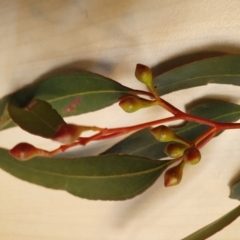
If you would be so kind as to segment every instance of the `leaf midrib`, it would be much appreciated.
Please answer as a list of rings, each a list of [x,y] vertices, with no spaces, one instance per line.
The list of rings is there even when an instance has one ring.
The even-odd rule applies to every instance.
[[[225,74],[221,75],[213,75],[201,76],[197,77],[189,78],[179,81],[174,82],[170,84],[168,83],[167,87],[177,85],[177,84],[185,82],[190,81],[197,79],[200,79],[214,77],[214,78],[217,77],[231,77],[235,76],[236,77],[240,77],[240,74]],[[164,85],[161,85],[163,83],[160,83],[156,85],[158,86],[160,85],[162,86],[160,87],[164,87]],[[164,77],[165,74],[164,74],[160,77]],[[211,83],[210,81],[206,84]],[[202,84],[202,85],[206,85],[204,84],[206,83]],[[215,82],[214,80],[213,84]],[[225,83],[228,84],[230,83]]]
[[[49,99],[46,101],[53,103],[51,102],[59,101],[63,99],[69,98],[71,97],[80,96],[93,94],[97,94],[112,93],[117,93],[115,92],[120,93],[125,93],[129,92],[127,90],[125,91],[121,90],[123,91],[118,90],[120,91],[105,90],[103,91],[97,91],[83,92],[77,93],[66,95],[65,95],[62,97],[60,97]]]
[[[123,174],[119,175],[98,176],[84,176],[70,175],[58,173],[52,172],[47,171],[38,169],[24,165],[19,164],[15,162],[14,165],[17,165],[26,169],[33,170],[37,172],[43,173],[45,174],[49,174],[62,177],[65,178],[72,178],[83,179],[81,178],[90,179],[88,178],[95,179],[112,178],[119,178],[136,176],[138,175],[145,174],[149,173],[154,172],[164,167],[170,163],[168,162],[165,164],[147,170],[134,173]]]
[[[25,110],[28,111],[33,114],[38,118],[44,123],[51,129],[54,131],[57,131],[57,127],[56,129],[47,123],[47,122],[34,112],[33,111]]]

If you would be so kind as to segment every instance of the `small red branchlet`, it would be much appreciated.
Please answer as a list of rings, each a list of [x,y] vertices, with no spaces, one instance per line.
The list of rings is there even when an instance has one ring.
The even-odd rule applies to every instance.
[[[130,96],[123,97],[119,102],[119,105],[125,112],[130,113],[134,112],[140,109],[149,107],[157,104],[157,102],[156,101],[152,101],[142,98],[135,96],[130,95]]]
[[[9,151],[12,156],[22,161],[28,160],[29,159],[35,156],[44,155],[46,155],[44,150],[40,149],[37,148],[30,144],[26,143],[19,143],[13,148]]]
[[[171,168],[170,168],[165,172],[164,177],[164,183],[165,187],[169,187],[171,186],[178,185],[181,181],[183,173],[184,165],[185,167],[185,162],[183,161],[182,160],[179,164]]]
[[[189,148],[188,148],[184,151],[183,156],[184,161],[188,163],[193,165],[198,163],[199,162],[201,158],[201,154],[199,150],[194,146]]]

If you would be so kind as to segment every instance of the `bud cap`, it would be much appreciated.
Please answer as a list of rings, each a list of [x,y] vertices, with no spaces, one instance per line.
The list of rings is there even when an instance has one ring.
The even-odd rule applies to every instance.
[[[165,147],[164,151],[169,157],[173,158],[177,158],[183,155],[184,150],[188,147],[187,146],[180,143],[170,143]]]
[[[156,101],[152,101],[142,98],[135,96],[130,96],[132,95],[124,97],[120,100],[119,105],[125,112],[131,113],[139,110],[140,109],[148,107],[155,105],[156,105]]]
[[[174,140],[176,136],[176,134],[169,128],[163,125],[159,126],[155,128],[151,129],[151,132],[156,139],[161,142],[167,142],[174,141]]]
[[[42,155],[43,155],[43,150],[39,149],[28,143],[19,143],[9,151],[11,155],[19,160],[24,161],[25,161],[35,156]]]
[[[198,163],[199,162],[201,158],[201,154],[199,150],[194,146],[189,148],[188,148],[185,150],[183,155],[184,161],[188,163],[193,165]]]
[[[135,75],[138,80],[143,83],[151,89],[153,88],[152,73],[151,69],[150,68],[146,66],[141,64],[137,64],[136,66]]]
[[[183,171],[185,164],[184,160],[183,162],[182,160],[179,164],[173,167],[168,169],[165,173],[164,176],[164,183],[165,187],[169,187],[171,186],[178,185],[181,181],[183,175]]]

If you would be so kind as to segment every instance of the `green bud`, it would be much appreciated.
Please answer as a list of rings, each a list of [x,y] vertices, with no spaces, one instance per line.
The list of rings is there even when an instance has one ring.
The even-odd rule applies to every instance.
[[[194,146],[189,148],[188,148],[184,151],[183,156],[184,161],[188,163],[193,165],[198,163],[199,162],[201,158],[201,154],[199,150]]]
[[[161,125],[155,128],[151,129],[151,132],[156,139],[161,142],[167,142],[174,141],[176,137],[176,134],[169,128],[164,125]]]
[[[143,108],[149,107],[155,105],[156,105],[156,101],[152,101],[135,96],[126,96],[120,100],[119,105],[125,112],[131,113]]]
[[[153,88],[152,73],[151,69],[150,68],[146,66],[141,64],[137,64],[136,66],[135,75],[138,80],[143,83],[151,89]]]
[[[182,156],[183,154],[183,153],[187,147],[187,146],[180,143],[170,143],[165,147],[164,151],[168,156],[172,158],[176,158]]]
[[[161,125],[155,128],[151,129],[151,132],[156,139],[161,142],[171,142],[169,141],[177,142],[181,143],[187,146],[190,146],[190,143],[186,140],[176,134],[169,128],[163,125]]]
[[[183,175],[183,171],[185,164],[184,160],[183,162],[182,160],[179,164],[171,168],[170,168],[165,172],[164,177],[164,183],[165,187],[167,187],[177,185],[180,183]]]

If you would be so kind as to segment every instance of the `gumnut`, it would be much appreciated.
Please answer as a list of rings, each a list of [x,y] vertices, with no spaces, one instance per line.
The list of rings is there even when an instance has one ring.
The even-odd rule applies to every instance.
[[[88,130],[86,127],[73,124],[64,124],[60,126],[60,127],[57,131],[55,135],[53,136],[52,140],[54,140],[64,144],[70,144],[76,141],[79,137],[82,132]]]
[[[164,176],[164,183],[165,187],[169,187],[171,186],[178,185],[181,181],[183,175],[183,171],[185,164],[184,160],[183,162],[182,160],[179,164],[173,167],[168,169],[165,173]]]
[[[156,139],[161,142],[168,142],[173,141],[175,140],[177,136],[171,129],[164,125],[160,125],[160,126],[151,129],[151,132]]]
[[[187,146],[191,145],[190,144],[189,142],[173,132],[171,129],[164,125],[161,125],[159,126],[150,130],[153,135],[158,141],[163,142],[171,142],[169,141],[177,142],[181,143]]]
[[[194,146],[189,148],[188,148],[184,151],[183,156],[184,161],[188,163],[193,165],[198,163],[199,162],[201,158],[201,154],[199,150]]]
[[[22,161],[25,161],[35,156],[44,156],[46,155],[44,151],[44,150],[37,148],[32,145],[28,143],[19,143],[9,151],[12,156]]]
[[[141,64],[137,64],[136,66],[135,75],[138,80],[143,83],[151,89],[152,87],[153,89],[152,73],[151,69],[150,68],[146,66]]]
[[[128,96],[124,97],[120,100],[119,105],[125,112],[130,113],[134,112],[140,109],[149,107],[155,105],[156,105],[156,101],[152,101],[142,98],[135,96],[129,95],[131,96]]]
[[[170,143],[165,147],[164,151],[168,156],[172,158],[176,158],[182,156],[184,152],[187,147],[186,145],[179,143]]]

